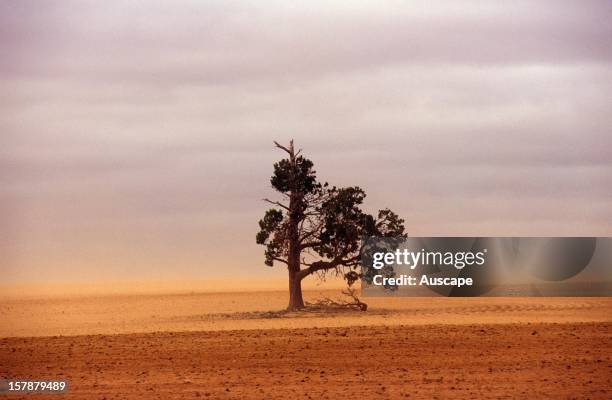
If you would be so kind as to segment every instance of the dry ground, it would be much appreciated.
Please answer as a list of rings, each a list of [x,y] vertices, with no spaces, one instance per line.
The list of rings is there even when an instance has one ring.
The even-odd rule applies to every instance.
[[[0,298],[0,337],[132,333],[227,330],[329,327],[344,327],[360,325],[404,325],[525,323],[532,322],[612,322],[612,298],[505,298],[489,297],[467,298],[423,297],[364,297],[369,306],[367,313],[311,313],[307,315],[286,315],[281,318],[275,318],[267,312],[285,309],[287,302],[287,291],[258,292],[126,295]],[[339,296],[339,291],[306,291],[306,300]]]
[[[40,398],[103,399],[165,399],[194,398],[276,399],[499,398],[612,398],[612,298],[368,298],[369,311],[286,314],[275,311],[283,308],[287,299],[284,292],[234,293],[33,298],[7,298],[0,300],[0,378],[67,378],[72,382],[69,395],[44,396]],[[309,292],[306,297],[312,299],[331,293]],[[21,398],[12,394],[7,399]]]
[[[75,399],[166,399],[195,398],[326,399],[447,398],[612,398],[612,325],[605,323],[570,323],[566,324],[456,325],[408,326],[256,330],[76,336],[70,337],[0,338],[0,376],[68,378],[72,385],[70,394],[64,397]]]

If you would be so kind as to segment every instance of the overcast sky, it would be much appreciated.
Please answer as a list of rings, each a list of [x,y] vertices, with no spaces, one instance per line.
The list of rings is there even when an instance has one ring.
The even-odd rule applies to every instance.
[[[337,185],[360,185],[368,194],[365,210],[390,207],[404,217],[410,235],[612,235],[612,1],[562,1],[334,2],[220,2],[9,1],[0,3],[0,268],[5,281],[152,279],[243,275],[266,276],[285,272],[279,265],[274,272],[263,265],[263,248],[253,243],[258,221],[267,207],[260,199],[274,195],[269,183],[273,163],[282,156],[271,143],[293,139],[315,163],[320,178]]]

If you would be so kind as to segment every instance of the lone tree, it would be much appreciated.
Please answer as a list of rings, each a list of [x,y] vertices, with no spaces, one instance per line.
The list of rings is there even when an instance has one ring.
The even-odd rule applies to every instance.
[[[281,201],[263,199],[275,206],[267,211],[259,222],[260,230],[256,237],[257,243],[265,246],[265,264],[272,267],[276,261],[287,266],[289,278],[289,292],[290,296],[288,310],[295,310],[304,308],[301,285],[301,281],[309,275],[316,274],[323,279],[328,272],[344,276],[349,286],[362,277],[364,272],[360,268],[360,254],[363,238],[370,236],[385,237],[405,237],[403,221],[398,215],[388,209],[380,210],[376,217],[363,212],[360,207],[367,194],[358,186],[341,188],[318,182],[312,162],[300,155],[301,150],[295,151],[292,139],[287,147],[275,142],[276,147],[286,152],[288,157],[274,164],[274,172],[271,178],[272,187],[283,196]]]

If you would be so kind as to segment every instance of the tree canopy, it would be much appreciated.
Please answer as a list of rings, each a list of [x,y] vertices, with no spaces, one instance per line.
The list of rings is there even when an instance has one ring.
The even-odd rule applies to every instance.
[[[322,278],[329,273],[342,275],[350,285],[362,277],[364,272],[360,268],[360,253],[363,240],[368,237],[405,237],[403,219],[389,209],[381,210],[374,216],[363,211],[361,207],[366,197],[364,190],[357,186],[345,187],[330,186],[327,182],[322,183],[318,181],[313,162],[300,155],[301,150],[295,152],[292,140],[287,147],[274,142],[277,147],[287,153],[288,157],[274,164],[274,171],[270,181],[272,186],[281,196],[280,200],[263,199],[273,205],[259,222],[260,231],[256,234],[256,242],[265,246],[265,265],[272,266],[276,263],[286,264],[289,272],[290,309],[298,309],[304,306],[301,293],[301,280],[312,274],[317,274]]]

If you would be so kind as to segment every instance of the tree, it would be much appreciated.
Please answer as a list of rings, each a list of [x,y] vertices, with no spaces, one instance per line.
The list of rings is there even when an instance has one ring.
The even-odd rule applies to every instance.
[[[289,310],[295,310],[304,308],[301,286],[301,281],[309,275],[316,274],[322,279],[329,273],[343,276],[349,286],[365,275],[361,269],[360,254],[363,239],[367,237],[405,237],[403,220],[389,209],[380,210],[376,217],[363,212],[360,207],[366,196],[365,192],[357,186],[341,188],[318,182],[313,163],[299,154],[302,150],[295,151],[292,139],[287,147],[275,142],[276,147],[287,153],[288,157],[274,164],[274,172],[271,178],[272,187],[283,196],[281,201],[263,199],[276,207],[268,210],[259,222],[260,231],[256,234],[256,242],[265,246],[265,265],[272,266],[276,263],[281,263],[287,266],[289,278]]]

